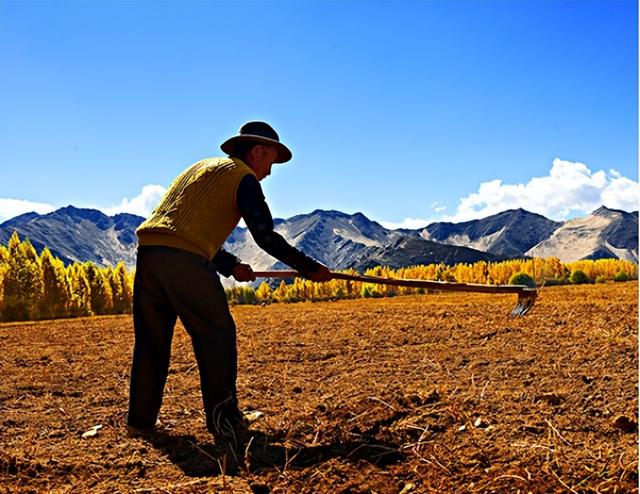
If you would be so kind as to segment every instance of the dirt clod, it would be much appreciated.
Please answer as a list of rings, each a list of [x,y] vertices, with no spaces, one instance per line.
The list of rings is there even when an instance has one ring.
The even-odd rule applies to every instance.
[[[552,406],[558,406],[562,403],[563,399],[562,397],[554,393],[544,393],[535,397],[535,402],[544,402]]]
[[[613,422],[613,427],[627,433],[631,433],[638,432],[638,422],[625,416],[622,415],[617,417]]]
[[[261,483],[252,483],[251,485],[250,483],[250,488],[253,494],[269,494],[271,491],[269,487],[265,484]]]

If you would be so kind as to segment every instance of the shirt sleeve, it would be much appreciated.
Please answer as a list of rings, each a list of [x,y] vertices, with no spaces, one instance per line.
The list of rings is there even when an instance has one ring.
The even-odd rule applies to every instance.
[[[237,206],[253,238],[258,246],[272,256],[303,274],[316,271],[319,267],[319,263],[291,245],[279,234],[274,231],[274,222],[260,185],[257,179],[252,175],[247,175],[241,181],[238,188],[236,199]]]
[[[232,272],[236,265],[240,262],[237,257],[222,248],[215,254],[212,260],[216,270],[221,274],[227,277],[231,276]]]

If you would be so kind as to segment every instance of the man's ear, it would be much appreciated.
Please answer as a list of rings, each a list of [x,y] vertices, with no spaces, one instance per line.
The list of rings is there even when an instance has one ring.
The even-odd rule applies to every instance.
[[[260,153],[258,149],[258,145],[253,145],[247,152],[245,156],[247,162],[253,162],[255,158],[260,156]]]
[[[252,159],[259,156],[259,154],[258,145],[253,145],[249,150],[246,155],[247,158]]]

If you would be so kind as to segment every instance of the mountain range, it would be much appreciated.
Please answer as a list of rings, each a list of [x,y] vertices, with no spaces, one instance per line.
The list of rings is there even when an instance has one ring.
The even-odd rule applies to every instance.
[[[559,222],[522,209],[509,210],[481,219],[458,223],[436,222],[419,229],[388,229],[360,213],[348,214],[337,211],[318,210],[284,219],[275,219],[275,229],[296,247],[334,269],[354,268],[360,271],[376,265],[385,265],[395,268],[417,264],[495,261],[513,258],[554,256],[565,262],[581,259],[616,258],[638,262],[638,211],[632,213],[603,207],[585,217]],[[101,265],[113,265],[122,260],[131,268],[135,263],[136,236],[134,231],[144,218],[126,213],[109,216],[97,210],[68,206],[47,214],[26,213],[0,224],[0,243],[6,245],[14,230],[23,238],[28,237],[38,252],[46,246],[65,263],[91,261]],[[236,227],[224,247],[257,270],[284,268],[282,264],[257,247],[246,228]]]
[[[0,224],[0,244],[6,245],[13,232],[17,231],[21,239],[28,238],[39,254],[44,247],[48,247],[52,254],[60,259],[65,263],[91,261],[103,266],[116,264],[122,260],[129,267],[135,264],[137,241],[135,230],[144,219],[140,216],[123,213],[110,217],[97,210],[76,208],[71,205],[43,215],[33,212],[20,215]]]

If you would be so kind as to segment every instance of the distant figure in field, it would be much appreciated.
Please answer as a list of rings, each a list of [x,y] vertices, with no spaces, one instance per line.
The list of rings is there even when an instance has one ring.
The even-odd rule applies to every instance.
[[[199,371],[207,428],[215,437],[216,442],[230,443],[246,432],[247,424],[239,408],[236,390],[237,357],[236,330],[218,274],[244,281],[256,280],[252,268],[222,248],[225,241],[242,217],[257,244],[269,254],[316,282],[331,280],[330,270],[292,246],[274,230],[274,223],[259,182],[270,175],[272,164],[289,162],[293,154],[280,140],[274,129],[268,123],[253,121],[242,126],[237,135],[225,141],[220,147],[227,157],[205,159],[190,166],[176,178],[153,213],[136,231],[139,243],[135,276],[133,310],[135,338],[131,374],[130,398],[127,423],[131,435],[152,431],[156,423],[168,372],[173,331],[178,316],[191,337]]]

